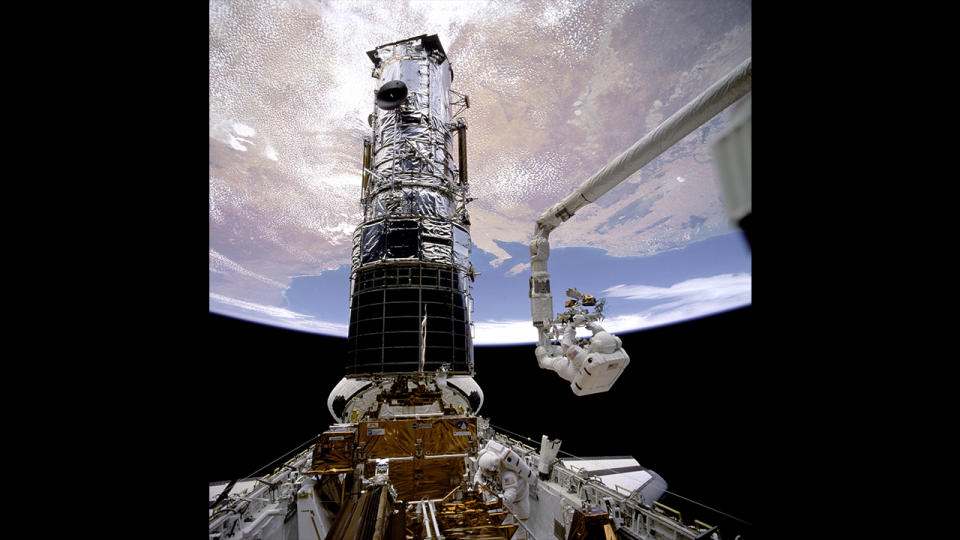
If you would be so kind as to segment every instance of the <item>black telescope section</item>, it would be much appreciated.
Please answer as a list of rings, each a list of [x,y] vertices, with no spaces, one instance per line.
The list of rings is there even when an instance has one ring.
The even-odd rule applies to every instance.
[[[470,323],[469,233],[463,227],[450,223],[430,222],[418,216],[367,221],[359,229],[359,243],[351,290],[351,310],[345,371],[347,376],[418,372],[422,349],[424,358],[423,371],[434,372],[445,364],[452,373],[472,374],[472,341]]]
[[[452,373],[472,373],[472,341],[467,310],[467,297],[461,285],[469,278],[463,272],[447,267],[417,263],[406,265],[387,265],[358,272],[355,278],[351,298],[349,332],[345,372],[346,376],[419,372],[421,349],[424,353],[424,372],[434,372],[445,364]]]

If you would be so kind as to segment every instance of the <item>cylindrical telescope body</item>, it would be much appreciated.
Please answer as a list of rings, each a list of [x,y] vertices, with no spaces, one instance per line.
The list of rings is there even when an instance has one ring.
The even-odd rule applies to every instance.
[[[345,374],[350,377],[424,371],[434,372],[446,363],[449,373],[473,374],[471,281],[473,277],[469,221],[466,209],[467,183],[461,180],[452,138],[461,122],[451,123],[449,88],[454,74],[437,37],[426,35],[380,46],[367,53],[374,62],[373,75],[377,80],[373,98],[374,112],[370,118],[372,133],[362,198],[364,220],[354,233],[351,281],[350,317]]]

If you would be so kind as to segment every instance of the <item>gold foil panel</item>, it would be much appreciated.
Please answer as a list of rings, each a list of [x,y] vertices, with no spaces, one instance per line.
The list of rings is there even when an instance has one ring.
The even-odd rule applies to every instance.
[[[381,420],[361,423],[358,439],[363,448],[363,459],[403,457],[420,457],[451,454],[475,454],[477,450],[477,435],[476,418],[463,416],[426,419]]]
[[[408,460],[391,460],[389,464],[389,480],[397,491],[398,499],[409,502],[417,501],[423,498],[432,499],[442,498],[459,485],[466,471],[463,457],[451,457],[447,458],[433,458]],[[369,478],[373,476],[374,468],[373,464],[369,463],[364,470],[364,476]]]
[[[320,438],[314,448],[310,473],[321,474],[332,474],[352,471],[354,464],[354,451],[356,440],[356,428],[345,428],[337,431],[327,431],[321,434]]]
[[[446,539],[494,540],[508,540],[519,527],[515,524],[503,524],[507,514],[502,509],[496,510],[500,506],[498,502],[492,501],[486,502],[482,500],[482,496],[476,496],[458,502],[444,503],[440,505],[437,517],[441,532]]]
[[[448,539],[479,540],[509,540],[518,528],[518,525],[513,524],[496,526],[488,525],[473,527],[460,527],[445,529],[441,528],[443,536]]]
[[[421,429],[424,434],[424,450],[426,455],[436,455],[465,453],[476,454],[476,440],[477,430],[475,417],[452,417],[445,418],[440,422],[434,423],[433,428],[429,430]]]
[[[585,511],[581,509],[577,509],[574,514],[571,524],[567,540],[610,540],[607,532],[612,533],[612,528],[607,529],[604,527],[611,523],[608,512],[603,512],[597,509],[592,509]]]

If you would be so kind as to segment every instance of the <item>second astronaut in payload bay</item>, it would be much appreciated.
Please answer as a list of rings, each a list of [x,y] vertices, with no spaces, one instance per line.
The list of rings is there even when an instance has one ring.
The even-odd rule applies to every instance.
[[[507,447],[491,439],[478,454],[478,467],[474,480],[487,486],[500,494],[504,503],[520,520],[528,520],[530,513],[529,490],[533,477],[533,472],[519,456]]]

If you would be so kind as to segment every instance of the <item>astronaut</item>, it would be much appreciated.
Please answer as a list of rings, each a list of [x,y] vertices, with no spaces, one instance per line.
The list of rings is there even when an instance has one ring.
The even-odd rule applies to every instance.
[[[620,338],[606,332],[600,324],[595,321],[587,321],[583,315],[578,314],[574,316],[572,321],[565,325],[563,337],[561,341],[561,347],[552,346],[548,348],[544,346],[538,346],[535,351],[540,367],[544,369],[554,370],[564,379],[573,382],[588,355],[592,353],[600,353],[606,355],[612,354],[621,349],[622,342]],[[584,326],[593,333],[588,345],[582,348],[578,345],[575,333],[578,326]]]
[[[478,454],[478,468],[474,479],[474,483],[482,483],[498,492],[506,506],[521,520],[526,521],[529,517],[530,511],[529,490],[534,474],[521,457],[514,452],[508,447],[491,439]]]

